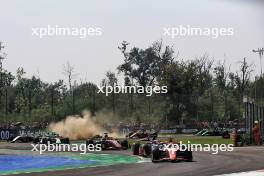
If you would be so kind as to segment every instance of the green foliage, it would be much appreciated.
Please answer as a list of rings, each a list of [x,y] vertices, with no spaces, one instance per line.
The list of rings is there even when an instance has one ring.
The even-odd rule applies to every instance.
[[[168,94],[154,94],[150,97],[138,94],[111,94],[109,97],[104,94],[97,94],[98,89],[95,84],[88,82],[83,82],[78,85],[71,85],[73,80],[73,69],[75,68],[68,63],[65,72],[68,79],[67,84],[62,80],[52,83],[45,83],[41,79],[34,76],[30,78],[25,78],[25,71],[21,67],[17,69],[16,75],[13,75],[2,67],[0,71],[0,121],[18,121],[22,120],[30,122],[43,122],[63,119],[66,115],[81,114],[83,110],[89,110],[94,114],[102,111],[111,112],[118,117],[120,121],[141,122],[150,122],[164,126],[166,118],[171,125],[178,124],[193,119],[210,120],[233,119],[242,117],[242,97],[246,95],[257,98],[261,101],[263,97],[264,84],[263,78],[259,77],[254,80],[250,80],[251,72],[251,65],[248,64],[245,57],[241,62],[238,72],[231,72],[227,69],[224,62],[218,62],[215,66],[213,60],[206,54],[192,60],[183,60],[174,55],[174,50],[169,46],[164,46],[162,41],[157,41],[145,49],[136,47],[130,48],[128,42],[123,42],[119,48],[124,58],[124,62],[117,67],[117,71],[123,74],[124,80],[118,80],[114,72],[107,72],[101,83],[103,85],[110,85],[119,84],[123,81],[127,85],[140,85],[145,87],[154,85],[167,86],[168,90]]]

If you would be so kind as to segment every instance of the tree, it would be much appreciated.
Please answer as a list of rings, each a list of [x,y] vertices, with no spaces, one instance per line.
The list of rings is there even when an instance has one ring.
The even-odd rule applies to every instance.
[[[31,116],[32,106],[34,105],[32,105],[33,103],[32,102],[33,98],[37,95],[40,90],[42,85],[41,85],[42,83],[40,79],[35,77],[35,75],[34,77],[33,75],[31,79],[24,79],[25,92],[27,100],[28,106],[28,111],[30,116]]]
[[[5,113],[6,117],[9,111],[8,98],[8,89],[12,89],[11,88],[12,83],[15,78],[11,73],[12,72],[8,72],[7,70],[5,70],[1,72],[3,81],[2,85],[3,83],[3,85],[5,97]]]
[[[110,86],[115,87],[113,86],[117,85],[117,79],[114,72],[109,71],[107,72],[106,73],[106,79],[105,77],[102,81],[102,85],[106,86]],[[112,104],[111,102],[112,105],[112,110],[114,114],[116,110],[116,96],[114,92],[111,93],[112,101],[111,100]]]
[[[169,120],[173,120],[174,122],[178,124],[182,118],[185,111],[186,116],[191,116],[195,114],[195,106],[197,92],[198,78],[198,69],[196,61],[186,61],[188,62],[180,61],[176,61],[167,65],[165,70],[161,77],[161,84],[168,86],[168,92],[166,97],[167,106],[165,107],[170,107],[169,111],[167,116]]]
[[[212,67],[214,60],[209,58],[210,57],[206,54],[204,54],[204,55],[199,58],[198,57],[195,61],[197,66],[198,77],[198,81],[197,84],[199,92],[198,93],[200,96],[204,94],[204,92],[212,87],[212,77],[211,73]]]
[[[249,65],[247,62],[245,57],[244,56],[243,61],[240,62],[240,67],[239,71],[236,72],[235,79],[235,83],[237,90],[238,94],[239,110],[239,114],[241,114],[240,111],[240,109],[243,97],[244,97],[248,87],[249,87],[250,83],[250,77],[253,70],[252,69],[252,65]]]
[[[62,98],[61,95],[61,91],[62,93],[64,88],[65,90],[65,87],[63,81],[64,80],[60,80],[57,82],[55,82],[49,85],[47,89],[48,89],[50,97],[51,113],[52,117],[56,116],[55,115],[54,107],[56,103],[57,104]]]
[[[17,81],[16,88],[16,101],[15,99],[16,112],[20,113],[21,112],[25,113],[26,111],[26,97],[25,92],[24,88],[25,90],[25,85],[23,77],[25,73],[24,69],[21,67],[19,67],[16,72],[17,73],[16,76],[16,83]]]
[[[247,88],[249,87],[250,81],[250,77],[253,70],[252,69],[252,65],[249,65],[247,61],[246,62],[246,58],[243,58],[243,61],[240,62],[240,68],[238,72],[236,72],[235,81],[235,82],[240,94],[240,97],[243,97],[245,93]]]
[[[68,62],[64,65],[63,66],[63,73],[67,78],[69,86],[69,90],[72,91],[72,81],[77,75],[75,73],[75,67]]]
[[[171,47],[167,46],[164,49],[162,41],[158,41],[153,43],[152,46],[151,46],[146,49],[140,49],[136,47],[134,47],[129,51],[127,51],[127,46],[129,45],[128,43],[124,41],[121,47],[119,47],[119,48],[123,54],[124,58],[124,63],[119,66],[118,68],[119,72],[123,72],[125,76],[130,78],[131,81],[131,79],[135,79],[137,83],[145,88],[146,86],[150,86],[154,85],[157,77],[158,76],[164,71],[164,67],[169,63],[173,61],[173,54],[174,52]]]
[[[4,47],[2,44],[2,42],[0,42],[0,107],[2,102],[1,100],[3,93],[4,84],[4,80],[3,77],[4,79],[3,73],[4,75],[3,71],[4,73],[3,66],[3,61],[6,57],[6,54],[2,52],[2,50]],[[1,107],[0,109],[1,111]]]
[[[151,46],[145,49],[141,49],[134,46],[131,50],[127,51],[128,44],[125,40],[119,48],[124,56],[124,63],[118,66],[118,71],[124,73],[125,79],[125,83],[132,85],[137,84],[144,87],[156,85],[158,83],[157,79],[159,75],[163,74],[166,65],[172,62],[174,58],[173,57],[174,52],[171,46],[167,46],[163,47],[163,41],[158,41],[154,42]],[[133,102],[133,95],[130,95],[129,101],[132,111],[134,107]],[[148,104],[149,115],[150,117],[151,101],[149,96],[147,100]]]
[[[72,97],[72,112],[74,115],[75,111],[75,101],[74,90],[72,84],[72,80],[78,75],[76,75],[74,70],[74,66],[72,65],[68,62],[67,63],[67,64],[63,66],[63,74],[67,77],[69,86],[69,92]],[[75,86],[74,87],[75,89]]]
[[[215,79],[214,80],[216,85],[219,89],[221,92],[222,93],[226,90],[228,77],[229,73],[228,74],[225,64],[225,60],[224,62],[220,62],[220,60],[214,69],[215,77]]]
[[[221,96],[225,97],[224,98],[224,117],[227,117],[228,115],[228,99],[227,101],[228,93],[227,89],[228,77],[229,73],[226,68],[225,63],[225,61],[221,62],[219,61],[215,68],[214,69],[215,77],[214,81],[215,81],[216,86],[220,92]]]

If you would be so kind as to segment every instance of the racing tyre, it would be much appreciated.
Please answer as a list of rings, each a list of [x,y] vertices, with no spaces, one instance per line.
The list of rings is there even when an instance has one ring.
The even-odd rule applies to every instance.
[[[48,143],[48,139],[44,138],[42,140],[42,144],[47,144]]]
[[[39,138],[34,138],[33,141],[34,144],[36,144],[40,142]]]
[[[154,163],[158,162],[160,158],[159,155],[159,149],[158,148],[154,148],[152,151],[151,159],[153,163]]]
[[[90,139],[89,138],[86,142],[86,146],[90,145],[88,144],[93,144],[94,146],[94,141]]]
[[[128,141],[127,140],[123,140],[122,142],[121,140],[121,146],[122,146],[124,150],[128,149]]]
[[[132,154],[135,155],[139,155],[139,150],[140,144],[138,143],[134,143],[132,146]]]
[[[185,153],[186,161],[188,162],[192,162],[193,160],[192,151],[186,151]]]
[[[62,140],[61,138],[61,142],[64,144],[70,144],[70,142],[69,138],[63,138]]]
[[[151,155],[151,145],[147,144],[144,144],[143,147],[143,152],[144,150],[143,154],[146,158],[148,156]]]

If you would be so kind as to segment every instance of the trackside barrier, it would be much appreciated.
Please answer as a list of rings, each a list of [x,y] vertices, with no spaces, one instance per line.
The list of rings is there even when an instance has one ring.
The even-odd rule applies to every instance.
[[[257,105],[254,101],[246,97],[243,99],[244,105],[244,113],[246,130],[246,134],[248,138],[248,141],[251,145],[253,142],[253,133],[252,129],[254,128],[254,122],[257,120],[260,126],[261,138],[263,141],[264,137],[264,129],[263,125],[264,121],[264,107],[262,106]]]

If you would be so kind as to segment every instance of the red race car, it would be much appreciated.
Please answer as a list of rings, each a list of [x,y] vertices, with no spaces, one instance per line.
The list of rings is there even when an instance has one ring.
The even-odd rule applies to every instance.
[[[149,142],[141,145],[138,143],[136,143],[132,145],[132,149],[133,155],[137,155],[145,157],[151,157],[152,162],[167,161],[175,162],[178,161],[187,161],[191,162],[193,160],[192,151],[186,150],[188,149],[183,150],[176,148],[178,147],[175,146],[179,144],[169,143],[162,143],[155,141],[151,142]]]
[[[176,161],[186,161],[190,162],[193,161],[192,151],[186,150],[188,149],[182,150],[177,148],[174,146],[179,144],[167,143],[160,143],[158,144],[152,145],[152,154],[151,156],[152,162],[167,161],[175,162]]]
[[[90,144],[97,145],[95,144],[100,144],[102,148],[102,150],[126,150],[128,147],[128,141],[126,140],[122,140],[121,142],[111,137],[108,137],[108,136],[106,133],[104,137],[98,135],[92,138],[87,140],[86,143],[87,147]]]

